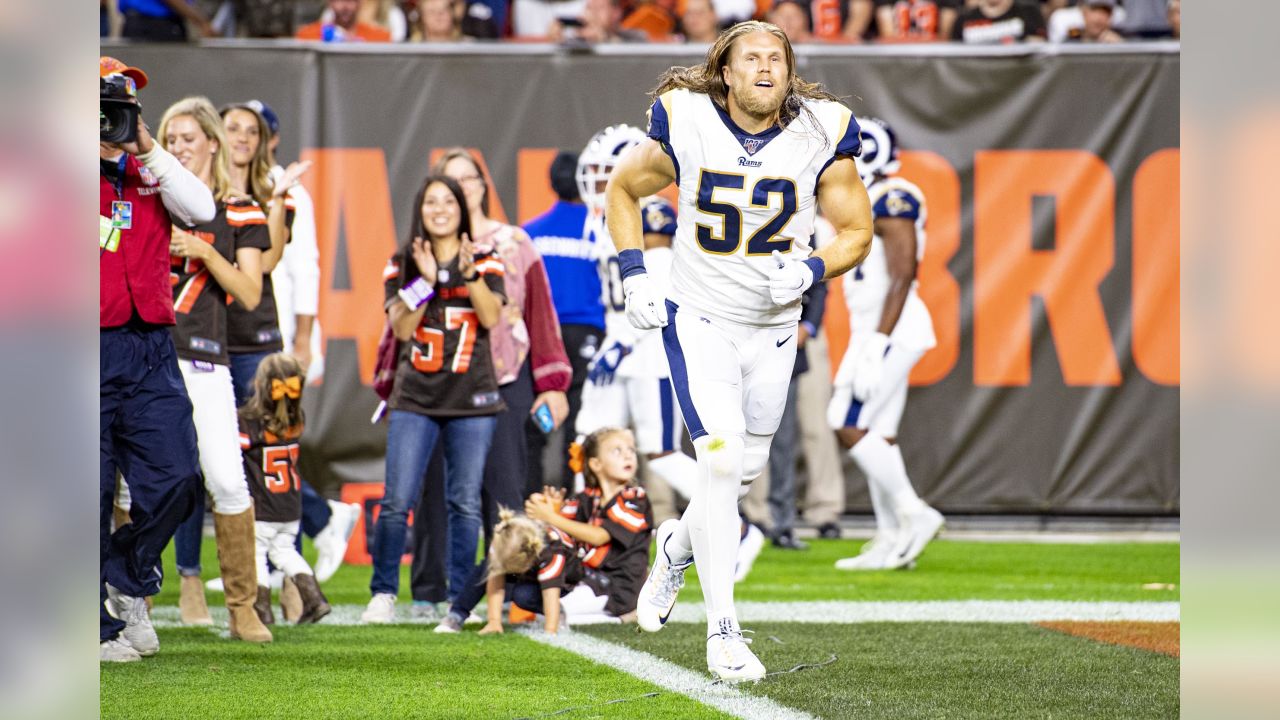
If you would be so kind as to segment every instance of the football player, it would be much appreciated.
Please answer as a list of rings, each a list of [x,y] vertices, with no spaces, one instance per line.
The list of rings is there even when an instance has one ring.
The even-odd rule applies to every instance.
[[[660,629],[673,607],[686,567],[696,559],[706,605],[708,669],[716,677],[731,682],[762,679],[766,670],[744,641],[733,604],[733,575],[739,528],[737,505],[742,493],[764,470],[772,437],[779,425],[795,358],[802,294],[814,283],[842,275],[865,257],[872,235],[870,205],[852,157],[859,153],[859,128],[849,109],[819,86],[796,77],[794,53],[784,32],[772,24],[748,21],[724,31],[699,66],[671,69],[660,79],[650,111],[648,138],[627,153],[612,174],[606,192],[609,230],[618,251],[628,319],[641,330],[662,327],[673,386],[696,449],[699,474],[688,509],[682,517],[659,526],[657,557],[637,603],[638,623],[649,632]],[[649,277],[644,257],[640,200],[674,182],[680,190],[669,293]],[[817,202],[838,232],[832,241],[816,251],[810,245]]]
[[[874,236],[868,258],[842,281],[851,324],[851,339],[836,376],[827,418],[842,445],[867,477],[877,525],[876,533],[857,556],[836,561],[836,567],[845,570],[893,569],[911,565],[942,527],[943,516],[920,499],[911,484],[896,437],[906,400],[909,373],[924,352],[936,345],[930,314],[916,292],[916,267],[924,252],[926,209],[923,193],[913,183],[895,175],[900,166],[895,133],[885,121],[870,117],[862,123],[862,155],[857,160],[857,169],[868,190],[874,216]]]

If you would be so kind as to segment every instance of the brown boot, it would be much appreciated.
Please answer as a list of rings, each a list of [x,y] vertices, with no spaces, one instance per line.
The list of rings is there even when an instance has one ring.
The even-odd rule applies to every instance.
[[[231,637],[257,643],[272,642],[271,632],[260,620],[254,608],[257,597],[254,521],[253,508],[235,515],[214,513],[219,562],[224,586],[226,604],[229,612],[229,628]]]
[[[303,602],[298,589],[292,578],[285,577],[283,581],[280,596],[280,603],[284,620],[296,623],[303,612]]]
[[[118,530],[125,525],[130,524],[131,520],[131,517],[128,510],[123,509],[113,504],[113,515],[114,529]]]
[[[198,575],[183,575],[180,579],[180,597],[179,604],[181,623],[189,625],[213,625],[205,599],[203,583]]]
[[[256,600],[254,604],[254,610],[261,622],[265,625],[270,625],[274,624],[274,617],[271,602],[271,591],[269,587],[258,585]]]
[[[300,573],[291,578],[297,589],[302,601],[303,607],[302,612],[298,619],[296,624],[316,623],[331,612],[331,607],[313,575]]]

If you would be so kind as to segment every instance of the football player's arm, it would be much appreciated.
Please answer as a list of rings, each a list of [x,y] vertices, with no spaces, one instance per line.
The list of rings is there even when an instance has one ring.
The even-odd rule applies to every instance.
[[[825,267],[824,280],[840,276],[864,260],[869,251],[873,233],[873,215],[867,192],[857,172],[854,160],[849,157],[839,157],[821,175],[818,186],[817,198],[824,215],[836,231],[836,237],[812,254],[821,259]]]
[[[618,252],[630,249],[644,251],[643,226],[639,203],[641,198],[655,194],[676,180],[674,164],[657,141],[647,138],[625,153],[610,175],[606,189],[606,219],[611,238]]]
[[[891,334],[898,321],[916,275],[917,265],[917,239],[914,221],[906,218],[883,217],[875,221],[875,232],[882,239],[889,279],[889,284],[884,303],[878,331],[887,336]]]

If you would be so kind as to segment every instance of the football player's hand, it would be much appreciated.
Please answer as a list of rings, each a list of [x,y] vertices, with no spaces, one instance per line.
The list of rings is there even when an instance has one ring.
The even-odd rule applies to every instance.
[[[596,385],[608,385],[613,382],[617,369],[621,362],[632,350],[631,346],[620,343],[615,341],[600,351],[590,363],[587,377],[588,381]]]
[[[501,623],[502,622],[488,621],[485,626],[480,629],[478,634],[480,635],[499,634],[504,634],[504,629]]]
[[[801,260],[783,255],[776,250],[771,254],[776,267],[771,269],[768,280],[768,285],[771,297],[774,303],[781,306],[789,305],[799,300],[812,284],[814,280],[813,271]]]
[[[860,349],[855,363],[852,381],[854,397],[863,402],[869,400],[879,387],[883,378],[884,357],[890,344],[888,336],[877,331],[867,339]]]
[[[627,278],[623,281],[626,314],[629,321],[637,329],[648,330],[664,327],[668,324],[668,315],[665,305],[665,299],[653,284],[647,273],[639,273]]]
[[[438,267],[429,242],[424,241],[421,237],[415,237],[412,242],[411,253],[421,275],[428,284],[434,286],[437,280],[438,272]]]

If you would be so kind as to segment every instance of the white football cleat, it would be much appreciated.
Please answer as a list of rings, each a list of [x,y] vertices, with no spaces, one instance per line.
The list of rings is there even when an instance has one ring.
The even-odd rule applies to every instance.
[[[342,503],[330,500],[328,502],[332,512],[330,521],[314,538],[317,556],[313,571],[318,582],[324,582],[330,579],[342,563],[351,536],[361,513],[361,505],[354,503]]]
[[[898,544],[896,534],[885,532],[877,532],[870,541],[865,544],[857,556],[836,560],[835,567],[840,570],[859,571],[865,571],[885,569],[888,562]]]
[[[746,578],[765,543],[765,537],[762,531],[752,523],[747,523],[747,533],[740,541],[738,552],[735,562],[734,582],[738,583]]]
[[[108,584],[108,600],[112,614],[127,623],[120,636],[126,640],[133,650],[143,657],[153,656],[158,652],[160,645],[158,637],[152,624],[144,598],[126,596]]]
[[[361,622],[369,624],[387,624],[392,623],[396,620],[395,607],[396,596],[389,593],[378,593],[372,597],[361,617]]]
[[[684,584],[684,572],[692,563],[692,558],[678,565],[673,563],[666,550],[668,541],[678,525],[678,519],[669,519],[659,526],[657,534],[657,551],[652,569],[640,591],[637,602],[637,623],[645,631],[656,632],[662,629],[670,615],[680,591]]]
[[[711,636],[707,641],[707,662],[709,672],[720,681],[731,683],[748,681],[757,682],[765,677],[766,671],[763,665],[747,646],[751,641],[744,638],[741,632],[730,629]]]
[[[100,642],[100,662],[136,662],[141,660],[142,656],[129,644],[128,640],[122,635],[114,639]]]
[[[912,564],[923,551],[929,542],[938,534],[945,524],[944,517],[936,510],[929,506],[921,504],[920,508],[904,516],[903,526],[896,549],[896,556],[888,564],[894,567],[903,567]]]

